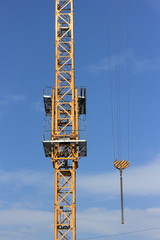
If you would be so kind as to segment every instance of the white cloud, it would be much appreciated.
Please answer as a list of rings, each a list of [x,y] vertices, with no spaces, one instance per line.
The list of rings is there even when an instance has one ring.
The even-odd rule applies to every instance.
[[[5,111],[1,109],[0,112],[0,120],[5,114],[6,116],[6,111]]]
[[[148,0],[147,2],[150,8],[151,6],[156,12],[160,13],[160,1],[158,0]]]
[[[135,234],[136,234],[136,239],[141,239],[141,240],[147,236],[149,240],[150,239],[159,239],[160,237],[160,230],[153,229],[155,230],[153,231],[146,231],[144,230],[155,228],[160,228],[159,221],[160,223],[160,210],[159,208],[155,209],[147,209],[143,210],[135,209],[125,209],[125,223],[123,226],[120,222],[120,211],[118,210],[108,210],[104,208],[91,208],[79,213],[78,214],[78,224],[77,224],[79,232],[84,233],[90,233],[91,236],[94,236],[96,234],[100,236],[105,235],[119,235],[120,233],[135,232],[137,233],[132,234],[128,234],[130,240],[131,238],[135,239]]]
[[[110,210],[105,208],[95,207],[82,211],[78,211],[77,216],[78,236],[112,235],[127,232],[137,231],[145,229],[158,228],[160,220],[160,208],[150,208],[141,210],[139,209],[125,209],[125,225],[120,225],[120,210]],[[23,239],[27,240],[27,237],[32,240],[40,240],[50,232],[52,237],[52,232],[53,212],[40,210],[36,210],[34,204],[31,206],[25,204],[21,203],[14,203],[11,208],[5,208],[5,210],[0,210],[0,231],[1,239],[8,240],[14,239],[19,240]],[[160,160],[160,156],[158,156],[146,165],[134,167],[131,166],[124,171],[125,194],[132,194],[138,196],[145,196],[151,194],[160,195],[159,184]],[[85,191],[89,195],[94,194],[96,197],[102,194],[107,196],[119,194],[119,176],[116,170],[112,173],[92,175],[80,175],[77,182],[78,184],[78,192]],[[53,185],[52,179],[53,177],[51,173],[34,171],[25,171],[9,172],[0,170],[0,185],[7,187],[7,184],[13,183],[22,187],[27,186],[25,185],[35,187],[32,190],[39,188],[52,189]],[[130,240],[134,239],[141,240],[146,239],[146,237],[151,240],[160,238],[160,231],[155,230],[153,231],[143,231],[138,233],[130,234],[129,237]],[[2,200],[1,205],[1,209],[6,206]],[[39,200],[44,201],[44,198]],[[24,206],[28,206],[25,209]],[[82,237],[77,237],[78,239]]]
[[[51,174],[49,174],[43,171],[39,171],[27,170],[21,170],[13,172],[5,171],[1,169],[0,170],[0,182],[1,186],[4,185],[10,184],[14,182],[14,187],[19,187],[30,186],[38,188],[40,187],[42,188],[44,187],[45,189],[50,187],[54,184],[52,182],[52,178]]]
[[[22,94],[9,94],[5,96],[5,99],[11,102],[17,103],[23,101],[27,99],[26,95]]]
[[[159,176],[160,170],[160,154],[155,159],[144,165],[136,166],[132,167],[132,163],[130,167],[123,171],[123,176],[124,190],[125,194],[139,196],[160,196],[160,174]],[[49,191],[53,188],[53,172],[49,173],[44,171],[22,170],[17,171],[13,172],[5,171],[1,169],[0,172],[0,183],[1,187],[5,187],[10,186],[14,181],[14,185],[12,189],[17,188],[22,188],[26,186],[32,186],[32,192],[34,188],[37,189],[41,188],[42,190]],[[106,197],[108,196],[113,197],[111,196],[119,195],[119,173],[115,168],[113,171],[105,174],[85,174],[87,175],[82,174],[78,175],[77,183],[78,191],[88,194],[93,194],[97,195],[102,194]]]
[[[79,236],[90,236],[115,235],[119,235],[120,233],[135,232],[134,234],[128,234],[129,239],[135,239],[140,240],[145,239],[146,235],[150,239],[160,239],[160,230],[155,229],[151,232],[151,228],[159,228],[160,216],[160,208],[151,208],[142,210],[138,209],[125,209],[125,224],[121,226],[120,219],[120,210],[109,210],[105,208],[91,208],[86,210],[77,212],[77,228],[78,234],[77,239],[79,239]],[[5,240],[17,239],[16,240],[22,239],[26,239],[30,232],[34,236],[34,240],[42,239],[38,236],[44,237],[47,233],[51,233],[53,230],[53,212],[25,209],[12,209],[14,208],[3,211],[0,211],[0,228],[5,230],[0,230],[0,234],[4,237]],[[142,231],[145,230],[150,230],[150,231]],[[16,236],[16,232],[19,234]]]
[[[131,166],[127,169],[123,171],[123,175],[124,189],[125,194],[140,196],[155,195],[160,195],[160,186],[159,188],[160,182],[160,156],[157,156],[156,158],[149,163],[145,165],[132,167],[133,166]],[[78,177],[78,181],[77,181],[79,189],[80,189],[90,194],[101,194],[112,195],[119,194],[119,175],[117,171],[115,169],[115,172],[103,174],[94,174],[81,175]]]
[[[46,204],[47,202],[51,203],[53,196],[53,173],[49,172],[42,171],[24,170],[11,172],[7,171],[5,171],[1,169],[0,172],[0,190],[1,194],[0,209],[7,209],[11,207],[14,208],[19,208],[42,209],[46,209]],[[52,206],[48,206],[47,209],[50,207]]]
[[[53,213],[45,211],[36,210],[22,209],[11,209],[7,210],[1,210],[0,213],[1,218],[0,219],[0,226],[7,226],[12,225],[10,226],[17,225],[26,226],[41,225],[41,227],[44,226],[44,228],[50,228],[51,220],[52,222]]]
[[[145,59],[141,58],[142,59],[138,58],[135,58],[133,55],[130,60],[131,60],[132,67],[130,68],[134,73],[141,72],[155,71],[159,71],[160,69],[160,57],[149,59],[151,58],[143,58]]]
[[[42,103],[43,102],[37,101],[35,102],[33,102],[31,106],[33,110],[34,110],[38,113],[42,113],[43,112],[44,114],[44,107]]]
[[[4,94],[3,98],[1,97],[0,101],[0,105],[4,105],[17,104],[26,100],[27,99],[26,95],[22,94]]]
[[[151,59],[149,58],[141,58],[135,57],[133,53],[130,51],[129,50],[128,57],[128,63],[129,71],[135,74],[135,73],[153,71],[159,71],[160,69],[160,57],[156,57]],[[117,66],[121,66],[121,70],[125,67],[127,62],[126,55],[125,53],[121,53],[118,60],[117,59],[115,55],[113,55],[109,58],[105,58],[101,59],[96,63],[90,65],[89,67],[89,71],[95,74],[99,73],[101,71],[115,71],[117,67]]]
[[[5,210],[1,210],[0,213],[0,239],[9,240],[14,239],[19,240],[23,239],[24,240],[30,239],[31,240],[40,240],[44,239],[49,233],[52,237],[52,231],[53,213],[51,212],[38,210],[22,209],[17,209],[13,208],[11,209]]]
[[[10,106],[14,104],[18,104],[25,101],[27,98],[27,96],[23,94],[3,94],[5,95],[1,95],[0,102],[0,108],[1,106],[0,113],[0,118],[1,118],[5,115],[7,114],[6,107],[6,106]]]
[[[104,58],[102,59],[98,62],[94,64],[91,64],[89,67],[89,71],[93,73],[99,73],[101,71],[107,70],[105,71],[111,70],[115,70],[117,65],[119,66],[120,65],[124,65],[125,61],[125,58],[123,53],[119,58],[117,61],[117,59],[115,55],[114,55],[109,58]]]

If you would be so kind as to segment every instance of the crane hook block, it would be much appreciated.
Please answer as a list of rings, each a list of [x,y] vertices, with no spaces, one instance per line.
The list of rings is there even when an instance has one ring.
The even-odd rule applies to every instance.
[[[114,165],[117,169],[122,170],[128,167],[129,167],[130,164],[129,161],[124,160],[120,161],[116,160],[114,161]]]

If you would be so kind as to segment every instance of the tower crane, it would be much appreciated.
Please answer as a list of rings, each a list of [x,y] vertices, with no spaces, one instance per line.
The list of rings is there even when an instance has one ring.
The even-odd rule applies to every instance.
[[[85,116],[86,112],[86,88],[81,88],[78,90],[75,86],[75,75],[74,42],[74,0],[55,0],[55,87],[51,88],[46,88],[43,95],[46,117],[51,123],[51,129],[44,132],[43,143],[46,158],[50,156],[54,169],[54,240],[76,240],[76,170],[78,166],[78,159],[87,155],[87,148],[86,139],[81,139],[81,135],[79,130],[80,123],[79,116],[81,115]]]

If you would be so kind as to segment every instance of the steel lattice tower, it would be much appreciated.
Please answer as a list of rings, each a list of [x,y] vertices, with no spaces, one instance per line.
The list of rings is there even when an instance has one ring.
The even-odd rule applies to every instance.
[[[49,131],[49,139],[44,138],[43,143],[46,156],[51,158],[55,170],[54,193],[54,240],[76,240],[76,169],[78,166],[79,157],[86,156],[86,140],[81,140],[79,132],[79,115],[86,114],[86,90],[82,87],[78,93],[78,88],[75,88],[74,69],[74,13],[73,0],[55,0],[55,77],[55,87],[51,89],[52,94],[44,94],[44,101],[46,114],[51,120],[51,131]]]

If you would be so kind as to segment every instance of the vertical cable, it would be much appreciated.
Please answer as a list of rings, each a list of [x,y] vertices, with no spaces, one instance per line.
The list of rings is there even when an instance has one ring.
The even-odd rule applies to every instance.
[[[109,32],[109,28],[108,26],[107,29],[107,39],[108,55],[108,63],[109,79],[110,95],[111,107],[111,111],[112,127],[112,133],[113,149],[114,159],[116,159],[116,155],[115,142],[115,130],[114,115],[113,97],[112,81],[111,72],[111,61],[110,46],[111,48],[110,43]],[[108,4],[107,13],[107,23],[109,23],[108,18],[109,14],[108,7],[109,9],[109,4]],[[109,24],[107,25],[109,26]],[[108,0],[107,2],[108,3]]]
[[[116,69],[115,84],[115,114],[116,112],[115,117],[116,121],[115,119],[116,125],[115,123],[116,131],[116,136],[115,134],[116,140],[116,148],[117,154],[116,159],[119,159],[118,143],[118,102],[117,98],[118,88],[118,82],[117,78],[118,80],[117,69],[117,35],[116,20],[116,0],[114,0],[114,12],[115,10],[114,17],[114,22],[115,38],[115,63]]]
[[[116,58],[116,105],[117,129],[117,146],[118,158],[120,161],[121,157],[121,131],[120,114],[120,85],[119,62],[119,0],[115,0],[115,40]]]
[[[118,83],[119,84],[118,89],[119,93],[118,91],[118,107],[119,115],[118,113],[119,117],[118,121],[119,127],[119,158],[121,161],[121,90],[120,85],[121,87],[120,78],[120,59],[119,57],[120,53],[119,48],[120,50],[120,31],[119,16],[119,0],[117,0],[117,38],[118,36],[117,41],[117,51],[118,63],[117,67]]]
[[[120,169],[120,188],[121,202],[121,224],[124,224],[124,211],[123,196],[123,184],[122,173],[122,169]]]
[[[127,128],[128,132],[128,161],[130,161],[130,106],[131,108],[130,99],[130,86],[131,88],[130,84],[129,71],[129,56],[128,52],[129,46],[129,35],[128,30],[129,32],[128,23],[128,0],[126,0],[126,66],[127,88],[128,97],[127,95],[128,100],[127,98],[128,106],[128,130]]]

